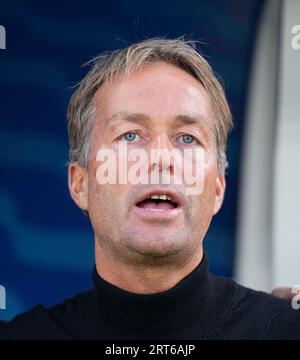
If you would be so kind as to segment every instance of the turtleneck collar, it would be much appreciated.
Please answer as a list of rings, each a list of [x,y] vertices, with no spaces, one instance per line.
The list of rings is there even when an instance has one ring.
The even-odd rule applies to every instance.
[[[93,278],[95,286],[99,308],[98,312],[100,331],[105,328],[107,338],[134,339],[151,339],[182,338],[185,333],[188,339],[192,336],[190,333],[195,327],[200,325],[204,333],[213,320],[219,313],[219,311],[211,311],[211,295],[212,289],[209,279],[207,255],[204,250],[202,260],[196,268],[173,287],[163,292],[152,294],[136,294],[122,289],[106,281],[98,275],[95,267],[94,269]]]

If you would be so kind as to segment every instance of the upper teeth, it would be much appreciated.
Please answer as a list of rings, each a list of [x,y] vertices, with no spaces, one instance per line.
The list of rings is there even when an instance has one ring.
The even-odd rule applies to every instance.
[[[156,199],[163,200],[167,200],[171,201],[171,198],[165,195],[161,195],[156,194],[152,195],[151,195],[147,198]]]

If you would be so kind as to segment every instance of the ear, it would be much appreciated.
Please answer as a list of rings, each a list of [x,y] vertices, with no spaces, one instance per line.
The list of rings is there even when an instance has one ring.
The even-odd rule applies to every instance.
[[[71,197],[77,205],[77,206],[83,210],[88,210],[88,173],[86,169],[76,163],[71,163],[68,168],[68,185]]]
[[[224,197],[226,185],[225,175],[223,174],[218,174],[216,181],[216,192],[214,210],[214,216],[219,211],[222,205]]]

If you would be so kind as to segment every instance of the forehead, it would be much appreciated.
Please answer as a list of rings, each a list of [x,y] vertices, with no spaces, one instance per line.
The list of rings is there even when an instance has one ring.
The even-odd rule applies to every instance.
[[[93,100],[96,105],[100,119],[104,126],[106,121],[111,118],[117,113],[141,113],[145,114],[151,119],[168,120],[183,115],[190,116],[199,115],[207,119],[212,119],[212,110],[208,94],[200,82],[187,72],[173,65],[165,63],[160,62],[152,64],[149,64],[127,76],[120,77],[102,86],[95,95]]]

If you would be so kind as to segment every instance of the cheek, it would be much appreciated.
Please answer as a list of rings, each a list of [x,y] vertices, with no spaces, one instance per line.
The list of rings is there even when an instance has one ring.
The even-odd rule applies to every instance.
[[[96,161],[90,163],[89,179],[88,192],[89,206],[89,210],[95,217],[104,216],[108,210],[106,206],[110,203],[107,200],[107,185],[102,185],[98,183],[96,174],[98,169],[98,164]]]
[[[197,212],[201,213],[203,215],[205,212],[208,216],[212,216],[215,202],[216,192],[216,183],[217,175],[215,167],[207,167],[204,173],[204,180],[203,189],[202,193],[194,197],[195,207],[197,208]]]
[[[99,234],[103,232],[106,233],[114,233],[115,230],[119,228],[119,224],[122,224],[121,219],[122,217],[121,212],[121,208],[119,202],[118,197],[115,193],[113,188],[111,189],[109,185],[98,185],[95,180],[89,189],[89,201],[88,206],[91,222],[94,229],[95,233]],[[118,210],[116,213],[116,208]]]
[[[216,190],[217,172],[217,168],[214,166],[210,167],[208,167],[205,172],[204,183],[204,188],[203,195],[204,195],[206,199],[210,199],[213,203],[214,202],[216,194]]]
[[[198,153],[197,158],[194,153],[192,158],[184,157],[189,160],[183,164],[187,166],[183,169],[183,176],[186,188],[186,189],[190,187],[191,191],[186,192],[190,194],[200,195],[200,197],[206,197],[215,193],[217,174],[218,173],[216,159],[214,155],[203,150]],[[195,187],[195,191],[193,191],[193,187]]]
[[[95,217],[99,218],[100,217],[106,221],[110,218],[110,222],[114,221],[118,217],[122,217],[125,209],[126,209],[126,196],[129,190],[128,185],[108,184],[99,184],[96,177],[98,165],[95,161],[91,166],[90,170],[89,179],[89,187],[88,191],[89,203],[89,208],[90,212],[93,212]]]

